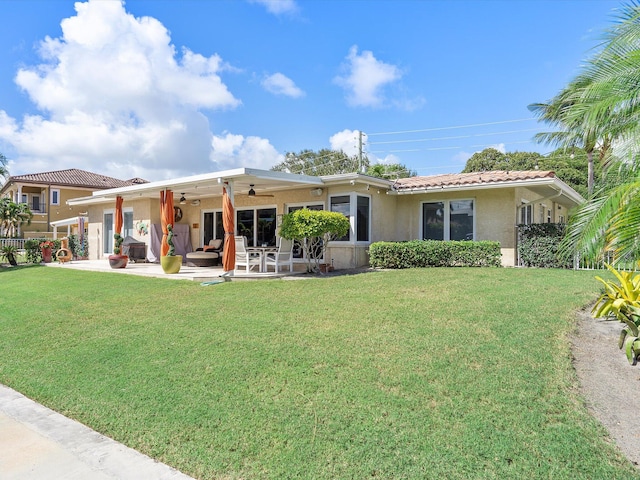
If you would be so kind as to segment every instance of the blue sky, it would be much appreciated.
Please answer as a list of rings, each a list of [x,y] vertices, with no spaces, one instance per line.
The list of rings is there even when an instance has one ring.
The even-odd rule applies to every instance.
[[[364,132],[364,149],[373,162],[401,162],[422,175],[459,172],[471,154],[491,145],[504,151],[550,152],[553,148],[531,142],[534,133],[546,130],[530,114],[526,105],[551,99],[577,72],[599,42],[621,2],[600,0],[423,1],[413,0],[173,0],[91,0],[87,2],[52,0],[1,0],[0,11],[0,151],[8,158],[11,175],[69,168],[81,168],[121,178],[140,177],[157,180],[243,166],[267,169],[282,160],[286,152],[332,148],[356,155],[358,131]]]

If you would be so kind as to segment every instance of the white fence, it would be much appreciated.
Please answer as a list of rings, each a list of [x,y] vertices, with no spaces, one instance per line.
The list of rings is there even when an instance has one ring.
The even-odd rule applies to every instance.
[[[0,238],[0,248],[2,248],[6,246],[14,246],[18,249],[20,250],[24,250],[25,248],[25,239],[9,238]]]

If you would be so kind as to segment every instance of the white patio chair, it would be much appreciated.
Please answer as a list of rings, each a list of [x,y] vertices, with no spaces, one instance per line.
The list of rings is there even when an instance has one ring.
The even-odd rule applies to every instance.
[[[235,236],[236,255],[235,258],[236,269],[239,267],[244,266],[246,270],[248,274],[256,265],[260,271],[261,270],[262,262],[262,256],[260,252],[247,252],[247,239],[243,236]]]
[[[279,267],[284,266],[288,267],[290,273],[293,271],[293,242],[294,241],[280,237],[278,249],[276,252],[268,252],[266,255],[264,260],[265,264],[265,270],[268,271],[270,264],[274,266],[275,273],[279,273]]]

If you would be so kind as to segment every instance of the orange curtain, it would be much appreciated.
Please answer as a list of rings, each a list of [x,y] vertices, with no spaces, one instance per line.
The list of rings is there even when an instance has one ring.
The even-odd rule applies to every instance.
[[[226,272],[234,270],[235,266],[235,240],[234,235],[235,223],[234,218],[235,214],[233,205],[227,191],[227,187],[223,186],[223,196],[222,200],[223,208],[222,216],[223,222],[223,226],[225,234],[224,238],[223,261],[223,270]]]
[[[121,196],[117,196],[116,199],[115,222],[115,229],[114,233],[121,234],[123,225],[123,213],[122,209],[123,199]]]
[[[168,231],[167,226],[169,224],[173,225],[174,221],[174,205],[173,192],[167,189],[160,192],[160,202],[161,224],[163,234],[161,246],[161,256],[166,256],[169,249],[169,246],[167,242]]]

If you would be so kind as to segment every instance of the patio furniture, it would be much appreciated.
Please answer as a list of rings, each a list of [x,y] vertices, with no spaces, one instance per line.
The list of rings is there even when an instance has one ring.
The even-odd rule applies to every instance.
[[[235,259],[236,269],[239,267],[244,266],[247,274],[254,268],[252,267],[258,266],[259,271],[262,271],[262,253],[259,251],[250,252],[247,248],[247,239],[243,236],[237,236],[235,239],[236,255]]]
[[[207,245],[202,248],[198,248],[197,251],[214,252],[220,254],[222,253],[223,245],[223,240],[221,239],[213,239],[211,240],[210,240],[208,245]]]
[[[288,267],[289,272],[293,272],[293,242],[294,241],[280,237],[277,251],[273,252],[267,252],[264,258],[265,271],[268,271],[270,265],[273,265],[275,273],[278,273],[280,267],[284,266]]]
[[[199,267],[208,267],[215,266],[220,264],[220,254],[216,252],[195,251],[197,252],[191,252],[186,254],[186,261],[187,265]]]

